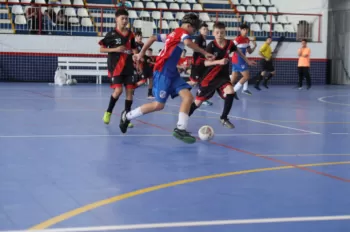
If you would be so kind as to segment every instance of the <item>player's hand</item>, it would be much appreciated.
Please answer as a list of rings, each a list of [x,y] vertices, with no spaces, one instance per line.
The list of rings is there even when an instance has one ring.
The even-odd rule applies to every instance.
[[[208,53],[205,55],[205,58],[209,60],[210,61],[214,60],[215,58],[216,57],[212,54]]]
[[[251,66],[256,66],[257,63],[256,62],[252,60],[248,60],[248,65]]]
[[[143,55],[142,57],[140,53],[138,54],[133,55],[133,60],[136,62],[141,61],[143,59]]]
[[[220,60],[220,65],[226,65],[229,61],[229,59],[225,58],[224,58]]]

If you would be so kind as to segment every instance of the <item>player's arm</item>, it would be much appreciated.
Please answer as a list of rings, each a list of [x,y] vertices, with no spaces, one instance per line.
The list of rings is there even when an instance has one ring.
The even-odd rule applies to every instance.
[[[253,45],[253,48],[250,47],[250,45],[247,49],[247,52],[250,54],[252,54],[255,50],[257,46],[256,42],[254,41],[252,41]]]
[[[215,56],[205,50],[201,48],[195,43],[190,39],[188,38],[189,39],[185,39],[184,42],[185,45],[193,50],[202,54],[208,59],[212,60],[216,57]]]
[[[248,59],[242,52],[239,48],[236,48],[235,53],[236,51],[238,55],[243,59],[244,59],[244,60],[247,64],[251,66],[252,65],[256,65],[256,62],[254,61],[248,60]]]
[[[306,53],[303,54],[303,55],[305,58],[310,56],[310,50],[308,49],[307,48]]]
[[[115,48],[110,48],[110,47],[112,43],[113,39],[110,33],[107,33],[105,37],[101,40],[100,40],[98,44],[100,45],[100,52],[103,53],[108,53],[115,52],[120,53],[125,51],[126,49],[126,47],[124,46],[119,46]]]

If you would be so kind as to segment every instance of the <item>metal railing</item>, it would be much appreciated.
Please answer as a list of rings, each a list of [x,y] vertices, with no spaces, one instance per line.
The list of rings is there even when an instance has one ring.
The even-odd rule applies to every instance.
[[[321,32],[322,14],[311,14],[289,13],[281,12],[275,13],[243,12],[227,11],[205,10],[201,11],[166,9],[149,9],[129,8],[130,27],[136,30],[142,30],[144,35],[156,33],[167,33],[181,24],[181,19],[184,14],[188,12],[194,12],[199,14],[203,21],[207,22],[209,26],[210,32],[214,23],[218,21],[223,22],[227,25],[227,37],[235,37],[239,33],[238,28],[240,24],[244,22],[250,25],[251,30],[250,35],[259,38],[264,38],[267,36],[277,37],[284,35],[287,39],[294,40],[307,39],[311,41],[321,42]],[[103,35],[108,31],[115,27],[114,11],[117,9],[115,5],[62,5],[35,4],[35,5],[15,3],[6,3],[6,6],[9,11],[9,17],[11,25],[15,33],[77,35],[91,36]]]

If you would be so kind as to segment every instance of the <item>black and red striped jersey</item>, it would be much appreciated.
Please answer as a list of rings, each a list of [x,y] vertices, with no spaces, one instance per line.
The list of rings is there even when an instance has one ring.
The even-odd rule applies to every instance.
[[[233,42],[232,40],[225,40],[225,44],[222,48],[215,40],[208,44],[206,51],[216,56],[215,60],[220,60],[224,58],[225,58],[229,59],[229,55],[233,52],[238,50],[236,46]],[[201,83],[202,86],[205,86],[209,84],[209,82],[215,78],[225,78],[229,77],[229,65],[230,61],[225,65],[221,65],[207,66],[205,69],[203,77],[204,77]]]
[[[132,31],[127,31],[127,33],[122,33],[117,28],[107,33],[105,37],[99,41],[99,45],[103,46],[107,48],[115,48],[121,46],[125,46],[127,50],[122,53],[112,52],[108,54],[107,67],[108,65],[108,77],[114,77],[124,75],[133,75],[134,73],[133,58],[132,60],[133,53],[132,49],[136,49],[135,37]]]
[[[205,49],[206,49],[207,45],[206,39],[200,34],[195,38],[194,43],[196,43],[200,48]],[[198,52],[194,52],[193,55],[193,65],[199,65],[204,62],[204,55]]]

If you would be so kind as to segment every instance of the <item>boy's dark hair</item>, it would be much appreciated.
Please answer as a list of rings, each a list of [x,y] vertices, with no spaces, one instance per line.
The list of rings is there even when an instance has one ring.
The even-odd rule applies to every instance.
[[[307,39],[303,39],[300,41],[307,43]]]
[[[128,11],[124,8],[121,8],[117,9],[117,10],[115,14],[116,17],[123,16],[121,15],[125,16],[129,16]]]
[[[216,22],[213,27],[215,30],[215,28],[218,29],[225,29],[226,27],[224,23],[220,22]]]
[[[202,22],[200,26],[200,30],[202,27],[209,27],[207,26],[209,25],[204,22]]]
[[[135,38],[137,36],[141,36],[142,38],[142,31],[139,30],[135,32]]]
[[[272,37],[270,36],[269,35],[266,39],[266,40],[271,39],[272,41]]]
[[[152,48],[148,48],[148,52],[149,51],[153,52],[153,49]]]
[[[182,20],[182,24],[186,24],[185,23],[189,24],[197,30],[199,29],[201,24],[202,24],[202,22],[196,14],[192,13],[188,14],[186,14],[183,18]]]
[[[241,24],[240,27],[241,30],[245,29],[249,30],[249,26],[246,24]]]

